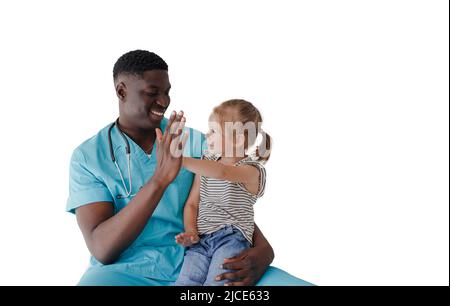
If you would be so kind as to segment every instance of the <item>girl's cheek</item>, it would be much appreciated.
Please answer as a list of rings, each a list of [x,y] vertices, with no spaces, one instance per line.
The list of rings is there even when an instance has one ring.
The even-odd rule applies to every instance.
[[[215,143],[214,139],[210,137],[210,138],[207,139],[207,142],[209,149],[213,148]]]
[[[210,139],[208,139],[207,144],[210,149],[213,145],[213,141]]]

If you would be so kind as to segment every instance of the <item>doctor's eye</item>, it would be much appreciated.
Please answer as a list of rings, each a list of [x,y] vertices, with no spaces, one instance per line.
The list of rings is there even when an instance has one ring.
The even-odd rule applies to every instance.
[[[160,94],[157,92],[154,92],[150,93],[146,93],[146,95],[152,98],[154,98],[158,96]]]

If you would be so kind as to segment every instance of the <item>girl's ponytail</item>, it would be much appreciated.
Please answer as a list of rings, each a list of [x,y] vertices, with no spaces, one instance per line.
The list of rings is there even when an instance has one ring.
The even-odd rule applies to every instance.
[[[256,148],[255,154],[258,158],[264,162],[266,162],[269,160],[272,147],[272,139],[270,135],[261,129],[260,132],[263,138],[261,142]]]

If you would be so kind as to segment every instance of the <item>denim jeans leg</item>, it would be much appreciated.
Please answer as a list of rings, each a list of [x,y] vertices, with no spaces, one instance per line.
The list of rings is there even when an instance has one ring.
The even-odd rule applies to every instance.
[[[174,284],[176,286],[202,286],[207,276],[210,263],[210,259],[205,253],[204,255],[200,246],[195,245],[187,249],[185,254],[184,261],[182,266],[181,271],[177,280]]]
[[[220,241],[215,241],[218,246],[215,250],[212,256],[207,277],[204,286],[223,286],[229,280],[216,281],[215,278],[220,274],[233,271],[222,269],[221,266],[223,263],[224,259],[233,257],[237,255],[243,251],[251,246],[250,244],[238,230],[235,230],[233,234],[229,236],[220,237]]]

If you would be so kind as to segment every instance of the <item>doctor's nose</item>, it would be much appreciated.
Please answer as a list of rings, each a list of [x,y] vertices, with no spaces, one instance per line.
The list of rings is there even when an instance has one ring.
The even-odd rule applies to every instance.
[[[159,96],[157,100],[156,101],[158,104],[166,108],[169,106],[170,102],[170,97],[166,96]]]

